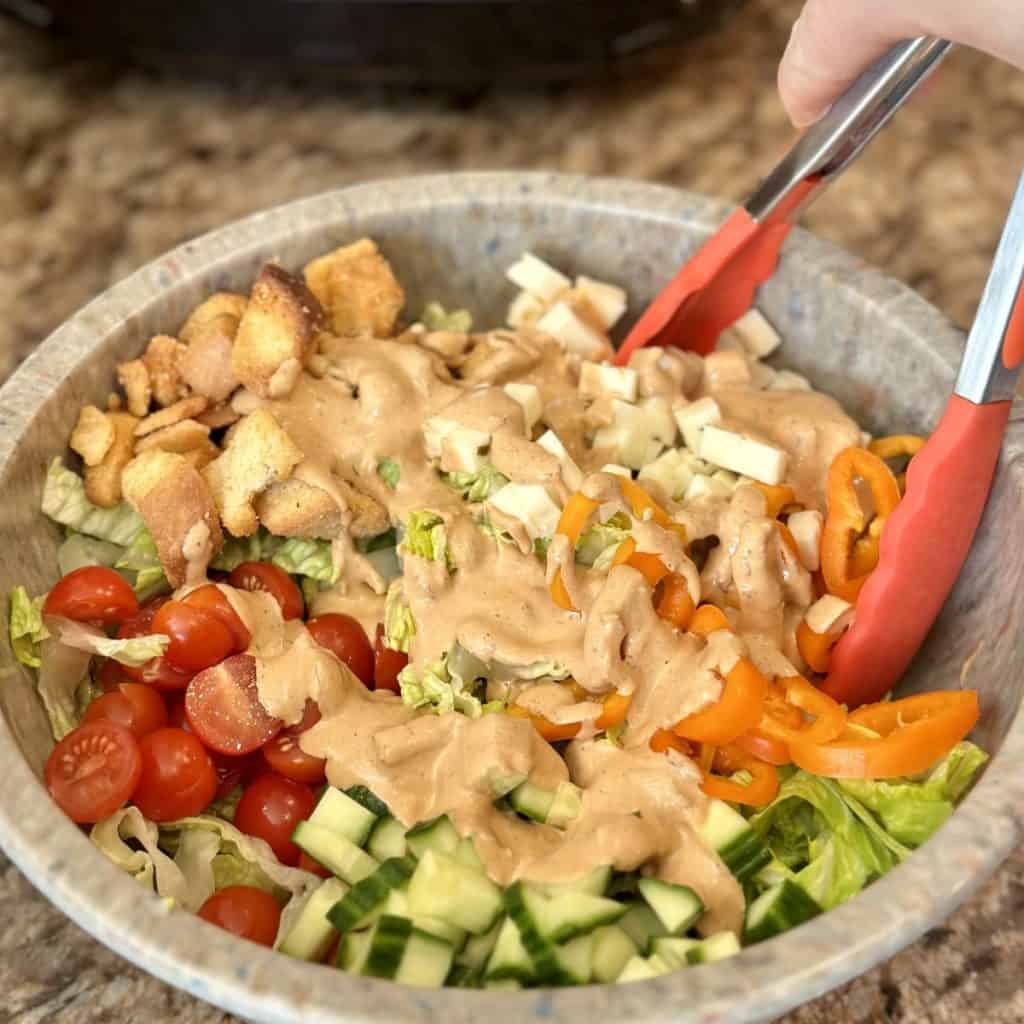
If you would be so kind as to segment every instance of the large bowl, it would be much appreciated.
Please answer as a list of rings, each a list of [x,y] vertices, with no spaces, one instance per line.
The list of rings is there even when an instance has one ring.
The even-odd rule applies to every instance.
[[[1018,533],[1024,483],[1024,424],[1018,407],[977,543],[953,596],[905,682],[906,689],[969,686],[981,690],[983,714],[975,738],[995,755],[984,777],[938,835],[896,870],[835,911],[725,962],[633,985],[508,993],[416,990],[300,963],[239,941],[193,917],[166,909],[105,860],[49,799],[38,778],[52,741],[29,676],[3,651],[0,696],[0,840],[13,861],[43,893],[86,930],[147,971],[256,1022],[320,1022],[528,1021],[747,1022],[767,1020],[882,961],[944,918],[988,877],[1021,837],[1024,800],[1024,729],[1017,712],[1024,676],[1023,613],[1024,545],[1010,542]],[[108,291],[53,334],[0,392],[0,516],[5,544],[0,590],[20,583],[39,593],[55,580],[58,531],[37,512],[45,465],[64,448],[81,402],[102,400],[110,389],[115,362],[135,355],[149,335],[177,327],[186,311],[215,288],[245,288],[266,259],[294,267],[332,247],[369,233],[381,243],[407,290],[412,311],[431,298],[472,308],[480,321],[498,323],[511,293],[501,271],[523,248],[534,249],[560,266],[628,285],[635,313],[728,211],[716,202],[674,190],[630,183],[530,174],[487,174],[428,177],[366,185],[307,199],[247,219],[179,248]],[[759,303],[786,339],[779,361],[808,375],[875,431],[933,428],[951,386],[963,339],[945,319],[913,293],[830,246],[797,231]]]

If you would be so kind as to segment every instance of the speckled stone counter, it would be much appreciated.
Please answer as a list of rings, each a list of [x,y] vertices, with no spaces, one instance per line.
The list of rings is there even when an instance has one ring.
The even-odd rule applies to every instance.
[[[774,88],[774,67],[799,4],[788,0],[755,0],[727,30],[682,52],[674,69],[658,76],[526,93],[505,92],[442,97],[373,91],[343,93],[246,79],[228,86],[160,78],[153,74],[68,59],[47,43],[0,21],[0,373],[5,376],[34,344],[84,301],[131,269],[191,235],[261,207],[344,183],[427,170],[532,167],[645,178],[739,199],[790,137]],[[971,318],[1018,170],[1024,162],[1024,77],[967,53],[958,55],[946,65],[937,81],[809,216],[809,225],[908,282],[962,324]],[[1024,855],[1022,851],[953,919],[880,968],[786,1017],[787,1024],[1009,1024],[1024,1021],[1020,968],[1024,944]],[[104,949],[51,908],[1,856],[0,1022],[226,1022],[233,1019],[150,978]]]

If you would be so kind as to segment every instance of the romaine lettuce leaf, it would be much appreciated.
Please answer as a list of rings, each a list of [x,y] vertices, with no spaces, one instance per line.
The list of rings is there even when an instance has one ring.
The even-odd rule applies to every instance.
[[[122,546],[68,529],[66,538],[59,547],[57,556],[59,569],[62,577],[79,568],[96,565],[107,567],[113,567],[116,561],[121,557],[125,550]]]
[[[106,657],[130,666],[140,666],[166,652],[170,638],[162,634],[154,634],[124,639],[107,637],[105,633],[95,627],[58,616],[47,616],[46,625],[62,644],[90,654]]]
[[[501,473],[490,462],[485,462],[478,472],[440,472],[441,480],[449,487],[459,493],[462,498],[470,502],[479,503],[489,498],[509,482],[508,478]]]
[[[429,560],[438,561],[444,560],[450,573],[455,569],[448,547],[446,526],[441,516],[431,510],[417,510],[410,514],[402,543],[399,548],[400,553],[406,553]]]
[[[155,542],[148,530],[144,529],[114,563],[114,567],[128,576],[136,593],[143,602],[169,587],[162,565],[158,556]]]
[[[83,480],[64,466],[58,456],[49,466],[42,496],[42,512],[50,518],[81,533],[128,548],[144,528],[143,520],[125,501],[109,509],[96,506],[86,497]]]
[[[19,662],[30,667],[40,668],[40,645],[50,634],[43,620],[42,611],[45,594],[31,599],[23,586],[14,587],[10,596],[9,619],[9,634],[12,651]]]
[[[262,529],[248,538],[227,537],[224,546],[210,564],[213,569],[230,572],[246,561],[260,561],[271,562],[291,574],[307,577],[328,584],[336,582],[338,573],[333,561],[330,541],[277,537]]]
[[[420,318],[421,322],[431,331],[449,331],[463,333],[467,333],[473,328],[473,318],[470,312],[464,309],[455,310],[447,312],[441,303],[432,300],[424,309]]]
[[[422,668],[412,664],[408,665],[399,673],[398,680],[403,702],[413,708],[428,708],[439,714],[456,711],[472,718],[480,717],[483,705],[474,690],[477,686],[474,679],[466,680],[451,668],[449,656],[445,657]]]
[[[604,552],[615,547],[629,536],[631,525],[629,517],[624,513],[618,512],[603,523],[596,523],[583,533],[577,543],[575,557],[578,562],[592,567]]]
[[[393,491],[396,489],[401,476],[401,469],[399,464],[395,459],[389,458],[382,458],[377,465],[377,473],[381,480]]]
[[[60,740],[75,728],[79,723],[83,707],[78,698],[80,689],[87,680],[91,655],[87,652],[64,644],[56,637],[51,635],[41,643],[37,690],[49,720],[52,734],[56,740]]]
[[[406,601],[401,580],[395,580],[389,587],[385,600],[384,619],[384,638],[386,646],[397,651],[408,652],[411,639],[416,634],[416,622]]]

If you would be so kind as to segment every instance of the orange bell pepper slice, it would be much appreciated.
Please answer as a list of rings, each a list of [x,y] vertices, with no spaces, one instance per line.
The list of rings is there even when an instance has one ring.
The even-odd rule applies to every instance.
[[[796,497],[793,488],[786,484],[772,485],[755,482],[754,486],[764,494],[767,500],[766,514],[771,518],[775,518],[788,506],[796,503]]]
[[[631,701],[631,695],[625,695],[613,691],[604,698],[602,714],[598,717],[595,723],[596,728],[603,730],[615,727],[625,721]]]
[[[745,753],[762,761],[778,766],[783,766],[792,763],[788,743],[771,736],[759,729],[755,729],[735,739],[734,745]]]
[[[863,706],[849,716],[849,726],[839,739],[827,743],[799,740],[789,743],[794,763],[810,773],[834,778],[882,779],[912,775],[925,771],[945,755],[971,731],[979,717],[977,691],[936,691],[893,701]]]
[[[751,661],[742,657],[725,677],[725,683],[719,700],[708,708],[685,717],[675,725],[674,731],[685,739],[719,745],[729,743],[758,725],[762,718],[764,702],[770,687],[769,680],[760,673]]]
[[[797,646],[801,656],[814,673],[827,674],[829,670],[832,647],[838,642],[839,636],[831,637],[827,634],[818,634],[811,629],[806,620],[802,620],[797,627],[796,634]]]
[[[750,806],[765,806],[773,800],[779,791],[778,773],[775,766],[759,760],[734,747],[729,747],[722,751],[726,763],[734,770],[746,770],[752,777],[752,781],[747,784],[715,775],[708,771],[703,772],[702,791],[710,797]]]
[[[700,745],[697,761],[698,766],[703,774],[711,772],[717,754],[718,748],[711,744],[705,743]]]
[[[915,435],[904,434],[902,435],[894,435],[876,439],[870,442],[868,450],[882,459],[891,459],[907,456],[912,457],[918,453],[925,443],[925,438]]]
[[[824,524],[821,546],[821,567],[829,591],[853,604],[878,560],[878,539],[887,516],[897,507],[901,497],[899,486],[892,472],[882,459],[863,448],[852,447],[844,450],[834,459],[829,469],[827,483],[827,499],[828,513]],[[854,485],[857,478],[863,479],[870,489],[875,507],[874,530],[868,533],[868,521]]]
[[[781,538],[798,562],[800,561],[800,552],[796,540],[788,526],[780,521],[776,521],[776,525]]]
[[[721,630],[732,631],[732,626],[723,611],[714,605],[705,603],[697,607],[688,627],[688,631],[705,639],[712,633]]]
[[[573,739],[580,730],[581,726],[580,722],[562,724],[554,723],[542,716],[531,714],[526,708],[513,704],[505,710],[509,715],[530,720],[537,732],[550,743]]]
[[[696,609],[685,580],[680,574],[670,573],[664,579],[661,593],[656,609],[659,616],[680,630],[685,630],[689,627]]]
[[[664,509],[638,484],[630,478],[620,477],[619,481],[622,494],[629,504],[634,517],[642,520],[646,518],[652,519],[656,524],[669,531],[679,534],[685,542],[686,537],[685,528],[682,524],[675,523]]]
[[[652,736],[649,742],[650,749],[656,753],[664,753],[672,749],[684,754],[689,754],[691,749],[688,743],[669,730],[659,729]]]
[[[590,517],[600,504],[577,491],[570,497],[563,509],[555,533],[567,536],[573,546],[577,543]],[[576,611],[562,580],[560,570],[555,573],[550,586],[551,597],[559,607],[569,611]]]
[[[612,566],[626,564],[640,571],[650,585],[654,588],[668,574],[668,570],[660,558],[653,554],[636,551],[636,543],[632,537],[627,537],[619,546],[612,560]]]

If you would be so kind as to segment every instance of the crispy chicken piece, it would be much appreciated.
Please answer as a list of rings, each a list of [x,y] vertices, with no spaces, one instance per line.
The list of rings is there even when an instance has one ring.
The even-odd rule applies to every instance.
[[[352,244],[335,250],[309,263],[304,269],[305,280],[327,313],[329,323],[335,334],[341,336],[368,335],[384,339],[393,336],[398,316],[405,302],[404,293],[389,264],[372,240],[364,238]]]
[[[136,436],[142,437],[187,419],[191,419],[204,412],[208,404],[208,400],[201,396],[191,396],[146,417],[138,423],[135,429]]]
[[[187,395],[188,390],[179,369],[179,359],[186,350],[184,346],[174,338],[167,335],[157,335],[151,339],[142,360],[148,372],[152,390],[153,398],[160,407],[169,407]]]
[[[181,454],[154,449],[138,454],[123,470],[124,497],[139,513],[153,537],[161,563],[171,585],[176,588],[186,582],[189,560],[206,560],[222,547],[223,536],[216,506],[209,487],[200,472]]]
[[[225,336],[229,341],[233,340],[248,300],[244,295],[226,292],[218,292],[210,296],[193,310],[179,331],[179,337],[182,342],[190,346],[204,336],[213,335]]]
[[[92,405],[86,405],[81,409],[77,423],[71,435],[69,444],[71,448],[81,456],[86,466],[96,466],[100,464],[114,443],[115,431],[113,423],[104,412]]]
[[[135,441],[134,432],[138,419],[129,413],[112,412],[106,414],[114,429],[114,439],[101,462],[94,466],[87,466],[84,475],[84,484],[86,495],[92,503],[107,508],[114,507],[122,498],[121,476],[124,466],[131,460]]]
[[[148,413],[152,397],[152,391],[149,373],[144,362],[140,358],[119,364],[117,368],[118,380],[125,392],[129,413],[139,418],[145,417]]]
[[[140,452],[154,448],[181,454],[203,447],[209,439],[210,428],[193,419],[186,419],[150,433],[138,440],[135,451]]]
[[[253,499],[273,484],[287,479],[304,456],[268,410],[258,409],[237,423],[223,453],[202,471],[211,489],[225,527],[236,536],[248,536],[255,532],[258,524]]]
[[[241,383],[261,397],[280,398],[286,396],[297,382],[304,362],[312,352],[323,316],[319,303],[303,282],[275,265],[268,264],[257,279],[235,337],[231,355],[233,372]]]

